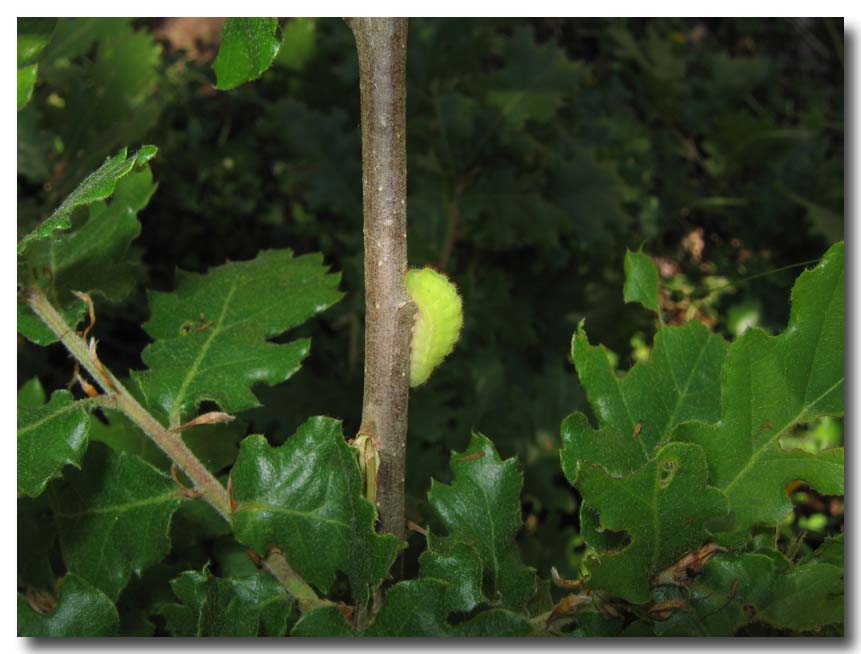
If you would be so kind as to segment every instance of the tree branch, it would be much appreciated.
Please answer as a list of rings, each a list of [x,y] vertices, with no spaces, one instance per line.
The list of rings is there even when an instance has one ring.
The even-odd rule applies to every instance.
[[[69,326],[40,289],[32,288],[27,291],[27,301],[32,310],[58,338],[70,353],[89,373],[105,394],[105,401],[110,402],[111,408],[121,411],[161,448],[165,453],[191,480],[195,491],[230,523],[232,510],[230,498],[226,490],[186,445],[178,433],[167,429],[146,410],[102,363],[97,356],[94,338],[89,344]],[[289,565],[284,556],[275,552],[266,559],[265,566],[299,602],[303,609],[308,609],[328,603],[317,596],[315,592]]]
[[[347,18],[356,39],[360,74],[363,183],[365,279],[365,358],[363,407],[360,434],[367,434],[379,449],[380,463],[377,480],[377,505],[382,530],[405,538],[404,499],[405,458],[409,381],[410,338],[415,309],[406,292],[404,281],[407,265],[406,210],[406,64],[407,20],[396,18]]]

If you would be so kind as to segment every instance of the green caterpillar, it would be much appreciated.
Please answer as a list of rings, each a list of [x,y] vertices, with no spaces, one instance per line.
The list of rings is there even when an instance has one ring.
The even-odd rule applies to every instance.
[[[405,281],[407,292],[418,308],[413,329],[411,349],[410,374],[410,385],[415,388],[427,380],[434,369],[452,352],[457,341],[463,322],[462,300],[455,285],[443,274],[431,268],[427,267],[420,269],[411,269],[407,272]]]

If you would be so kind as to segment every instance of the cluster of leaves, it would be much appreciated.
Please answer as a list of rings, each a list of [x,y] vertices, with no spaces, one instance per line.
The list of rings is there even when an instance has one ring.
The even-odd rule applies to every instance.
[[[535,592],[534,572],[520,562],[513,539],[519,527],[522,478],[514,460],[502,462],[489,440],[477,437],[464,459],[477,461],[462,471],[457,458],[452,466],[463,478],[451,487],[434,486],[429,497],[449,531],[426,552],[428,572],[417,581],[394,585],[371,621],[366,615],[403,544],[374,530],[375,510],[362,495],[362,474],[337,420],[312,417],[279,447],[260,436],[249,436],[235,449],[246,428],[190,427],[203,402],[214,402],[220,410],[238,413],[258,405],[253,384],[281,384],[296,371],[310,348],[307,339],[271,341],[339,300],[339,276],[329,273],[318,254],[295,257],[289,250],[270,250],[252,260],[225,264],[203,274],[179,272],[173,293],[149,292],[150,319],[143,326],[153,341],[140,355],[147,368],[121,380],[149,414],[170,427],[215,474],[226,473],[232,511],[225,525],[169,471],[170,464],[114,406],[109,388],[103,396],[81,380],[86,397],[78,399],[68,390],[57,390],[48,399],[37,377],[23,385],[19,393],[18,432],[19,556],[18,630],[21,635],[61,636],[166,633],[185,636],[319,634],[326,633],[471,635],[530,634],[530,622],[518,614]],[[140,228],[136,216],[154,192],[149,164],[157,149],[145,145],[130,157],[124,149],[84,179],[46,220],[18,242],[19,334],[44,347],[80,326],[92,297],[115,303],[127,297],[140,271],[124,255]],[[275,548],[319,595],[332,595],[355,607],[356,619],[348,624],[339,606],[326,601],[300,618],[293,597],[259,565]],[[55,305],[66,324],[60,333],[48,329],[29,302],[37,294]],[[477,531],[470,524],[478,511],[491,511],[490,522]],[[476,613],[456,626],[447,621],[454,612]],[[209,560],[213,539],[226,553]],[[427,612],[413,610],[419,597]]]
[[[410,517],[419,523],[432,514],[422,496],[429,475],[445,476],[448,451],[462,447],[461,435],[475,429],[494,435],[504,453],[518,455],[529,470],[526,493],[539,537],[528,547],[532,564],[548,567],[558,549],[570,549],[579,539],[566,516],[576,507],[556,470],[557,426],[572,407],[586,408],[586,398],[559,354],[582,317],[626,361],[633,334],[648,342],[649,317],[623,304],[614,290],[621,282],[622,252],[649,239],[649,251],[674,263],[662,294],[675,303],[689,300],[727,336],[741,320],[776,330],[786,322],[786,298],[795,273],[770,274],[755,284],[735,285],[733,280],[816,258],[840,233],[824,230],[813,216],[839,216],[842,205],[842,80],[830,24],[788,22],[415,20],[410,23],[408,63],[409,240],[411,264],[443,267],[465,297],[465,325],[457,353],[411,401],[409,469]],[[339,21],[299,19],[265,27],[272,67],[258,80],[226,94],[202,94],[212,77],[208,70],[185,78],[183,102],[168,109],[157,143],[168,155],[160,161],[162,189],[149,213],[151,230],[145,237],[154,284],[170,288],[174,263],[200,271],[229,257],[252,257],[260,242],[283,242],[302,251],[319,251],[343,273],[344,301],[312,328],[316,345],[299,389],[272,389],[263,403],[288,409],[256,412],[251,419],[258,430],[291,433],[309,411],[342,416],[349,431],[358,427],[361,386],[363,288],[361,229],[359,105],[355,48],[348,26]],[[701,228],[704,251],[697,257],[680,243]],[[242,80],[258,77],[262,61],[248,56],[239,61],[257,61]],[[803,41],[817,43],[816,48],[786,47]],[[801,204],[786,191],[814,204]]]
[[[25,107],[19,98],[18,180],[29,185],[28,202],[19,205],[19,230],[27,230],[41,218],[42,212],[55,206],[104,158],[129,143],[138,143],[155,124],[166,97],[156,90],[163,77],[158,68],[162,50],[148,31],[134,28],[130,19],[91,18],[87,19],[26,19],[18,22],[18,61],[32,61],[37,57],[38,70],[27,98],[33,97]],[[42,38],[40,51],[28,46],[38,39]]]
[[[581,412],[562,423],[561,468],[581,494],[580,525],[587,547],[580,592],[554,603],[548,589],[521,560],[514,538],[521,527],[522,472],[516,459],[501,460],[491,440],[476,434],[465,452],[451,454],[452,484],[433,482],[427,496],[443,533],[428,528],[418,576],[379,593],[402,544],[374,531],[375,511],[362,495],[361,472],[337,420],[310,418],[282,445],[273,447],[263,435],[245,437],[237,455],[212,466],[212,446],[236,436],[209,432],[205,441],[185,436],[191,447],[218,472],[229,466],[230,524],[218,527],[167,473],[165,461],[143,455],[124,421],[91,417],[100,397],[78,400],[62,389],[47,402],[37,378],[19,391],[18,436],[19,552],[19,633],[30,635],[102,635],[153,632],[157,615],[172,635],[428,636],[526,635],[548,631],[559,620],[574,624],[573,635],[668,634],[730,635],[755,622],[797,632],[842,626],[842,536],[829,540],[816,552],[785,553],[750,536],[755,527],[777,527],[791,511],[785,488],[797,479],[830,496],[843,493],[843,451],[836,447],[816,453],[783,449],[780,439],[796,425],[843,412],[843,243],[832,246],[816,269],[802,273],[793,291],[790,324],[778,337],[753,329],[730,345],[698,322],[660,328],[650,358],[619,377],[606,350],[590,345],[582,326],[573,339],[572,356],[600,425],[596,431]],[[129,380],[152,413],[175,424],[195,414],[204,398],[234,412],[254,406],[251,380],[277,383],[292,375],[308,347],[302,340],[280,345],[265,342],[338,300],[337,281],[316,258],[269,251],[252,261],[227,264],[202,275],[183,275],[176,293],[152,295],[150,368]],[[254,563],[275,547],[321,595],[345,593],[345,600],[297,613],[292,596]],[[640,252],[626,254],[625,298],[658,312],[659,281],[653,261]],[[188,551],[164,561],[182,538],[212,538],[235,539],[214,574],[208,556],[199,570]],[[176,597],[141,606],[133,574],[142,579],[155,568]],[[52,239],[57,220],[22,240],[22,259],[40,243],[58,243],[60,254],[75,254],[75,240]],[[94,177],[121,190],[121,175],[112,159],[79,187],[82,198]],[[18,281],[26,295],[41,283],[25,276]],[[175,533],[185,503],[186,534]],[[130,617],[117,612],[127,602],[135,608]],[[256,555],[236,561],[243,545]]]
[[[163,560],[171,550],[174,516],[189,497],[168,473],[170,464],[124,416],[108,408],[93,415],[107,397],[90,390],[86,399],[76,400],[68,390],[56,390],[48,401],[37,377],[20,388],[18,418],[19,575],[19,632],[30,635],[100,635],[117,632],[120,626],[116,603],[123,603],[133,573],[138,576]],[[330,274],[318,255],[295,256],[288,250],[262,252],[252,261],[228,263],[203,275],[183,274],[174,293],[150,293],[151,318],[144,326],[154,342],[141,355],[148,368],[124,381],[152,416],[174,427],[194,416],[203,401],[214,401],[224,410],[238,412],[258,405],[251,385],[282,383],[298,369],[310,346],[306,338],[276,344],[270,341],[339,300],[338,275]],[[19,334],[43,346],[56,340],[26,303],[35,292],[54,302],[71,329],[76,329],[86,310],[86,296],[121,301],[133,285],[135,266],[123,256],[140,229],[135,214],[146,204],[154,188],[147,164],[156,149],[146,145],[130,158],[124,151],[109,159],[79,185],[47,220],[19,242]],[[264,630],[285,631],[292,600],[275,580],[255,570],[255,578],[222,584],[214,591],[242,624],[228,627],[246,636],[253,616]],[[186,443],[215,474],[235,463],[237,442],[246,429],[240,426],[203,425],[181,433]],[[338,499],[338,507],[351,506],[364,519],[347,541],[362,535],[374,542],[371,506],[364,505],[354,478]],[[174,584],[178,597],[187,600],[193,589],[207,586],[206,571],[181,573]],[[263,454],[238,459],[251,468],[246,475],[236,474],[236,489],[253,482],[255,461]],[[188,628],[183,611],[164,608],[169,623],[177,622],[176,634]],[[237,517],[236,534],[251,545],[256,519],[241,528]],[[328,454],[343,466],[350,458],[348,445],[339,437],[340,450]],[[188,528],[197,542],[212,532],[194,533],[200,508],[190,510]],[[356,573],[366,585],[379,586],[382,573],[365,578]],[[305,478],[298,484],[300,494],[320,478]],[[155,629],[144,620],[130,627],[136,632]],[[394,551],[390,543],[380,565],[393,562]],[[340,568],[365,558],[332,563]],[[319,442],[304,446],[320,454]]]
[[[19,634],[26,635],[576,635],[728,635],[736,633],[842,633],[843,536],[803,538],[789,501],[843,494],[841,435],[843,364],[843,247],[837,244],[795,284],[788,327],[776,337],[752,328],[734,341],[723,296],[692,299],[711,323],[661,324],[715,270],[754,273],[817,256],[842,230],[842,115],[836,94],[813,93],[842,43],[826,41],[832,24],[783,23],[412,21],[409,52],[410,260],[448,268],[465,296],[465,337],[458,353],[411,403],[408,516],[419,526],[407,545],[377,532],[347,435],[355,432],[360,395],[362,298],[357,70],[352,36],[339,21],[248,19],[227,22],[215,71],[221,89],[267,75],[228,94],[209,93],[209,70],[158,45],[145,22],[74,19],[19,25],[19,334],[38,346],[57,340],[26,306],[27,293],[39,288],[74,330],[88,313],[83,291],[98,303],[100,352],[139,402],[166,427],[177,428],[213,406],[238,416],[233,422],[175,431],[232,493],[229,523],[171,476],[171,461],[124,415],[102,400],[56,389],[73,373],[58,344],[41,351],[22,341],[18,421]],[[766,326],[785,324],[787,277],[774,276],[731,299],[755,304]],[[276,550],[324,600],[309,611],[261,567]],[[559,353],[584,315],[591,332],[623,353],[638,328],[637,364],[622,376],[613,351],[590,344],[581,321],[571,350],[582,391]],[[681,259],[673,270],[637,252],[625,256],[625,301],[643,304],[649,313],[617,303],[623,245],[649,239],[655,253]],[[562,596],[544,578],[553,563],[574,573]],[[296,256],[286,249],[258,252],[261,242],[322,253],[344,276],[330,274],[319,254]],[[556,432],[564,413],[589,402],[598,427],[579,411],[562,422],[561,474]],[[705,229],[705,253],[679,243],[694,225]],[[795,30],[818,47],[800,54],[785,47]],[[383,586],[400,551],[407,580]],[[147,134],[160,146],[119,151]],[[495,437],[473,436],[465,451],[452,453],[474,427]],[[644,343],[652,315],[661,323],[651,347]],[[303,363],[303,383],[282,385]],[[787,85],[801,109],[786,108]],[[314,324],[302,324],[346,296]]]
[[[634,604],[671,602],[676,618],[655,628],[655,634],[684,633],[695,627],[701,635],[730,635],[753,620],[763,620],[776,627],[801,631],[842,623],[842,559],[797,561],[753,538],[754,528],[777,528],[793,511],[785,489],[799,480],[824,495],[844,494],[843,449],[836,446],[816,453],[782,447],[782,440],[798,425],[843,413],[844,369],[843,365],[844,293],[843,243],[833,245],[815,270],[803,272],[792,291],[792,313],[787,328],[776,337],[754,328],[730,344],[698,322],[660,328],[649,358],[619,376],[604,348],[591,345],[581,324],[572,342],[572,357],[599,424],[595,430],[583,413],[574,413],[563,422],[561,459],[566,476],[582,495],[579,524],[588,549],[583,565],[590,587]],[[658,274],[653,262],[641,252],[627,253],[625,299],[658,312]],[[732,556],[717,555],[721,562],[706,568],[710,575],[694,579],[717,549],[688,559],[707,540]],[[689,591],[667,594],[666,584]],[[721,596],[721,602],[701,601],[708,596]],[[766,581],[769,571],[780,576]],[[842,549],[842,538],[831,545]]]

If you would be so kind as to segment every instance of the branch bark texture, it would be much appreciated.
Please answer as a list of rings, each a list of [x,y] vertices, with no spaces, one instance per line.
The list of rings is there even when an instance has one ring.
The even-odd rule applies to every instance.
[[[71,328],[41,290],[34,288],[28,292],[28,305],[94,379],[110,401],[111,408],[121,411],[158,445],[165,453],[191,480],[197,493],[231,524],[232,509],[228,492],[186,445],[178,433],[166,428],[135,399],[114,375],[102,364],[96,353],[93,340],[93,347]],[[269,571],[298,601],[303,611],[330,603],[319,598],[315,592],[292,568],[281,553],[273,552],[263,563]]]
[[[406,70],[407,20],[398,18],[353,18],[347,20],[356,38],[360,75],[363,179],[365,297],[366,303],[364,388],[361,433],[369,436],[379,450],[380,465],[377,477],[377,506],[382,530],[405,538],[404,497],[405,458],[409,384],[410,339],[415,309],[406,292],[404,281],[407,265],[406,208]]]

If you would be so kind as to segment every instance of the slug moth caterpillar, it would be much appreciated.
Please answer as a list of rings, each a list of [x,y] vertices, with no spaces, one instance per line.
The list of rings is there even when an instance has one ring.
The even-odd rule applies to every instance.
[[[417,308],[412,337],[410,369],[410,385],[415,388],[427,380],[432,372],[454,348],[463,323],[462,300],[455,285],[443,274],[431,268],[427,267],[420,269],[411,269],[407,272],[405,282],[407,291]]]

